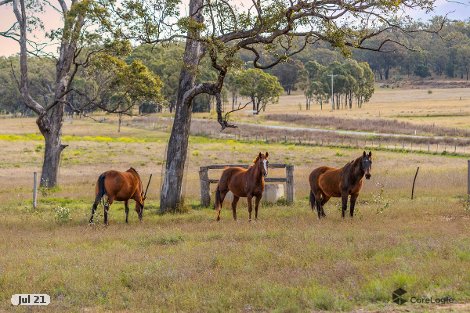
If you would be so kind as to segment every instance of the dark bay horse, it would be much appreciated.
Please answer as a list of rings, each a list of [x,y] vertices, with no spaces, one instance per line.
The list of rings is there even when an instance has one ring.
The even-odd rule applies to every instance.
[[[369,180],[371,176],[372,156],[371,152],[367,153],[364,151],[362,156],[348,163],[343,168],[336,168],[324,166],[314,169],[309,176],[309,181],[311,189],[310,194],[310,202],[312,210],[316,207],[319,218],[326,216],[323,209],[323,205],[332,197],[342,197],[342,216],[344,219],[347,208],[348,196],[351,195],[350,204],[350,216],[353,217],[355,204],[363,183],[363,177]]]
[[[218,184],[215,197],[215,208],[217,211],[217,221],[220,221],[220,213],[224,199],[228,191],[232,191],[233,195],[232,208],[234,220],[237,220],[236,207],[240,197],[247,197],[249,217],[249,221],[251,221],[252,211],[252,198],[255,197],[255,220],[258,216],[258,208],[264,189],[264,177],[266,177],[268,173],[268,151],[265,155],[260,152],[256,159],[252,162],[255,163],[247,169],[239,167],[231,167],[224,169]]]
[[[139,220],[142,221],[143,212],[146,193],[144,194],[142,183],[140,176],[134,168],[131,168],[125,172],[121,172],[112,170],[102,173],[99,177],[96,186],[96,196],[95,201],[92,207],[91,216],[89,222],[93,224],[93,217],[96,209],[102,198],[106,195],[108,200],[104,202],[104,223],[108,226],[108,211],[111,204],[115,201],[124,201],[126,217],[126,223],[128,223],[128,218],[129,210],[128,201],[132,199],[137,203],[135,209],[138,214]]]

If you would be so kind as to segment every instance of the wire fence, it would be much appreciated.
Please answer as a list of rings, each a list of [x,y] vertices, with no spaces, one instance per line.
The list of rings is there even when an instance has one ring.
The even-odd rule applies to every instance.
[[[220,139],[231,139],[239,141],[253,142],[274,143],[293,144],[330,147],[388,150],[400,152],[414,152],[419,153],[460,155],[465,156],[470,155],[470,145],[466,145],[443,143],[417,143],[405,141],[398,141],[392,142],[388,140],[383,140],[379,138],[375,139],[355,139],[353,138],[321,139],[300,137],[284,135],[284,136],[255,135],[229,134],[212,131],[195,133],[195,135]]]

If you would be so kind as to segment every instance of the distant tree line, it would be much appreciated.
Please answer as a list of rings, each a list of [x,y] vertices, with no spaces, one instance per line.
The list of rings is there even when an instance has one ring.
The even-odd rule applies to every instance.
[[[163,83],[160,78],[151,71],[139,60],[130,60],[126,62],[121,58],[106,54],[98,54],[87,66],[77,71],[71,90],[67,95],[67,100],[64,110],[67,115],[76,113],[85,114],[97,110],[120,114],[131,114],[134,109],[141,113],[145,112],[149,113],[159,111],[163,104],[163,97],[161,91]],[[23,103],[18,86],[18,75],[19,59],[15,56],[5,58],[0,56],[0,112],[25,115],[33,115],[32,110]],[[49,57],[29,57],[29,68],[30,93],[42,105],[46,105],[54,95],[53,88],[55,81],[55,68],[56,60]]]
[[[379,43],[385,38],[395,37],[396,41],[405,42],[407,46],[399,46],[391,42],[384,44],[384,50],[389,52],[379,53],[372,51],[355,49],[352,53],[352,58],[358,61],[367,62],[374,73],[376,81],[387,80],[397,80],[418,78],[437,77],[445,79],[458,79],[469,80],[470,76],[470,21],[450,21],[445,23],[439,33],[421,32],[406,36],[402,33],[384,34],[375,37],[373,41]],[[297,57],[304,65],[307,60],[315,60],[319,63],[325,65],[344,59],[340,52],[327,47],[322,47],[318,50],[306,49]],[[440,29],[442,22],[442,17],[436,17],[423,26],[432,29]]]

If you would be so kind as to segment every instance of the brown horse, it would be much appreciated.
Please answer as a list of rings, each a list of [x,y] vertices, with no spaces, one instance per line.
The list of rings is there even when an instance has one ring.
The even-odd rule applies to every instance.
[[[251,221],[252,207],[252,198],[255,197],[255,220],[258,216],[258,208],[264,189],[264,177],[266,177],[268,173],[268,151],[264,155],[260,152],[257,158],[252,162],[255,163],[247,169],[239,167],[231,167],[224,169],[218,184],[215,197],[215,208],[217,211],[217,221],[219,221],[223,201],[228,191],[232,191],[233,195],[232,208],[234,221],[237,219],[236,211],[236,207],[240,197],[247,197],[249,217],[249,221]]]
[[[323,205],[332,197],[342,197],[342,216],[344,219],[347,208],[348,196],[351,195],[350,206],[350,216],[353,217],[355,204],[363,183],[362,180],[365,174],[366,179],[370,179],[371,175],[370,173],[372,164],[372,155],[370,151],[368,154],[364,151],[362,156],[350,162],[341,168],[336,168],[324,166],[317,168],[310,173],[309,180],[311,189],[310,194],[310,202],[312,210],[316,207],[319,218],[326,216],[323,209]]]
[[[102,173],[99,177],[96,186],[96,196],[95,201],[92,207],[91,216],[89,222],[93,224],[93,219],[94,213],[99,203],[105,194],[107,196],[107,200],[104,204],[104,223],[108,226],[108,211],[111,204],[115,201],[124,201],[126,217],[126,223],[128,223],[128,218],[129,210],[128,201],[131,199],[135,200],[136,204],[135,210],[138,214],[139,220],[142,221],[144,203],[146,196],[143,191],[142,181],[138,173],[134,168],[131,168],[125,172],[121,172],[112,170]]]

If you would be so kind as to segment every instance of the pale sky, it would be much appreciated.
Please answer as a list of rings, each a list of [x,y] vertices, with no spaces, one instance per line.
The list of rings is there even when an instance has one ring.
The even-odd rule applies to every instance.
[[[423,20],[426,20],[436,15],[444,15],[448,13],[448,19],[466,20],[470,20],[470,0],[437,0],[434,12],[428,13],[416,11],[410,12],[410,15]],[[11,5],[0,6],[0,31],[5,31],[12,25],[15,20]],[[44,22],[47,31],[48,30],[55,29],[61,25],[61,19],[59,14],[51,9],[48,9],[41,17]],[[0,37],[0,56],[8,56],[19,52],[19,46],[17,42],[7,38]],[[44,38],[40,32],[35,33],[37,34],[39,41]],[[234,0],[240,3],[246,2],[250,0]],[[182,14],[186,13],[184,9]]]

